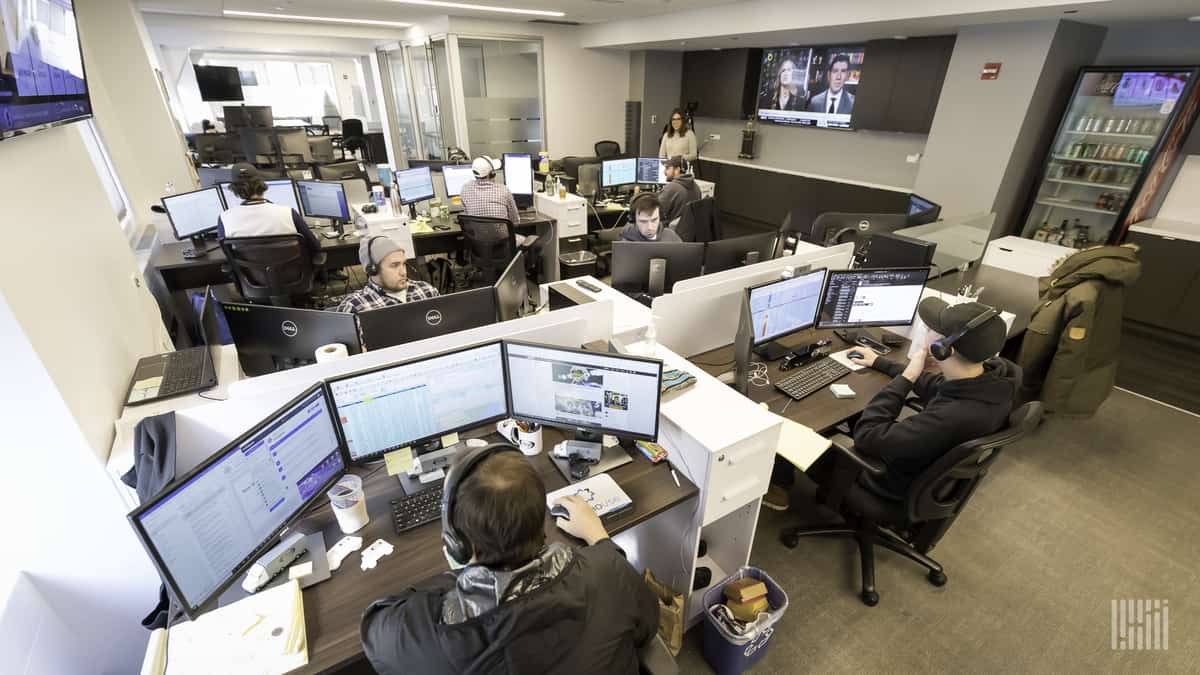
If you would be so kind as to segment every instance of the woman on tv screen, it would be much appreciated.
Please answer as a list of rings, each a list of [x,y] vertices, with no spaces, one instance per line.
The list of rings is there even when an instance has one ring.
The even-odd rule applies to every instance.
[[[792,59],[786,59],[780,63],[774,85],[771,92],[771,99],[766,107],[778,110],[804,110],[806,96],[800,84],[803,80],[801,73]]]

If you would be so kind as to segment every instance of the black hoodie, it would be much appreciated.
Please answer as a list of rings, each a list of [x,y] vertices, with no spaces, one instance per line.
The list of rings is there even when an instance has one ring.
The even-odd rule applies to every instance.
[[[942,374],[922,373],[914,384],[902,376],[904,365],[882,358],[876,358],[874,368],[894,377],[869,403],[854,428],[855,448],[863,454],[880,459],[887,466],[887,473],[876,482],[898,497],[904,495],[912,481],[926,468],[952,448],[966,441],[993,433],[1003,427],[1013,408],[1021,378],[1021,369],[1014,363],[998,357],[984,362],[984,373],[974,378],[947,380]],[[924,405],[924,411],[901,420],[897,420],[909,392],[914,392]]]

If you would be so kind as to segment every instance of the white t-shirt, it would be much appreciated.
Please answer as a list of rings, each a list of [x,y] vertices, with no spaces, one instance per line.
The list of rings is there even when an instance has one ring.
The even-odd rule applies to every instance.
[[[245,205],[236,205],[221,214],[225,238],[231,238],[296,234],[297,228],[293,219],[293,211],[290,207],[267,202]]]

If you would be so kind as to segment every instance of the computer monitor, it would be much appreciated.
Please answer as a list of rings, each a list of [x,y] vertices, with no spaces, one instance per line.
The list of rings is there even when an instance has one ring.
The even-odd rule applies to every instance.
[[[778,235],[774,232],[765,233],[708,242],[705,249],[704,274],[710,274],[771,259],[774,253]]]
[[[914,193],[910,195],[909,207],[907,214],[907,221],[908,226],[916,226],[936,222],[940,216],[941,206]]]
[[[907,219],[905,214],[827,212],[819,215],[814,221],[810,234],[811,241],[817,245],[829,246],[854,241],[856,253],[860,253],[865,246],[869,236],[879,232],[891,232],[906,227]]]
[[[402,204],[413,204],[434,198],[435,194],[431,171],[429,167],[416,168],[398,171],[394,173],[395,182],[399,192],[399,197]]]
[[[213,605],[220,594],[269,549],[278,543],[277,538],[314,502],[327,503],[325,492],[345,471],[335,423],[321,383],[312,386],[130,513],[128,520],[162,578],[188,617],[193,619]]]
[[[272,203],[291,208],[299,213],[300,209],[294,182],[290,179],[272,179],[264,181],[267,186],[265,198]],[[220,185],[227,208],[231,208],[236,205],[240,205],[244,201],[233,192],[231,182],[221,182]]]
[[[328,218],[338,222],[345,222],[350,220],[350,216],[347,199],[344,188],[340,183],[336,182],[299,180],[295,182],[303,215],[311,217]]]
[[[812,327],[815,322],[827,271],[823,268],[797,275],[788,279],[780,279],[752,286],[745,290],[750,312],[750,335],[756,351],[769,360],[781,358],[790,350],[774,341],[783,337]]]
[[[354,315],[347,313],[265,305],[224,302],[221,305],[244,372],[255,375],[274,370],[285,360],[297,361],[299,365],[315,362],[315,351],[324,345],[339,343],[345,345],[349,354],[361,353],[357,324]],[[268,362],[271,370],[265,369]]]
[[[601,169],[601,187],[607,188],[635,184],[637,177],[637,158],[623,158],[603,161]]]
[[[886,268],[930,266],[936,253],[937,243],[916,239],[894,233],[878,233],[871,236],[864,251],[863,268]]]
[[[197,170],[201,188],[215,187],[222,182],[228,182],[232,180],[232,170],[228,167],[198,167]]]
[[[472,167],[469,165],[448,165],[442,167],[441,172],[443,176],[446,189],[447,196],[452,197],[460,196],[463,188],[467,183],[475,179]]]
[[[368,178],[364,165],[360,162],[356,161],[347,161],[343,162],[333,163],[318,165],[316,168],[318,178],[327,181],[334,181],[350,179],[358,179],[367,180]]]
[[[518,208],[526,208],[533,205],[533,171],[532,156],[528,154],[506,153],[502,157],[504,178],[505,184],[513,195]]]
[[[213,186],[194,191],[161,197],[161,202],[177,239],[181,241],[188,239],[195,239],[208,232],[216,232],[218,220],[225,208],[220,189]]]
[[[528,296],[527,279],[525,268],[525,251],[519,251],[512,260],[494,285],[496,291],[498,315],[499,321],[506,321],[518,318],[522,316]]]
[[[270,106],[246,106],[223,106],[223,115],[225,127],[227,131],[248,127],[269,128],[274,126],[273,114]]]
[[[601,434],[652,441],[657,439],[662,372],[662,362],[656,359],[587,351],[505,340],[504,347],[512,417],[575,430],[578,440],[598,440]]]
[[[627,293],[648,293],[651,297],[670,292],[675,282],[701,275],[705,243],[653,242],[635,242],[617,241],[612,243],[612,287]]]
[[[655,157],[641,157],[637,159],[637,183],[645,185],[662,185],[668,182],[665,172],[666,169],[665,160]]]
[[[381,458],[385,453],[411,446],[418,455],[437,449],[435,444],[427,444],[445,435],[485,425],[509,417],[502,344],[498,341],[336,377],[326,382],[339,425],[338,429],[350,463],[362,463]]]
[[[833,270],[828,273],[818,316],[817,327],[822,329],[876,326],[908,325],[912,322],[929,274],[929,267],[862,270]]]
[[[497,315],[495,289],[491,286],[441,296],[362,312],[357,315],[364,349],[375,350],[495,323]]]

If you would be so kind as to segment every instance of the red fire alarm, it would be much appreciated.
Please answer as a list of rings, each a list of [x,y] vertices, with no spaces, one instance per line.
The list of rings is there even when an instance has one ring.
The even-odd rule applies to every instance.
[[[1002,63],[998,62],[992,63],[985,63],[981,73],[981,80],[997,80],[1001,69]]]

